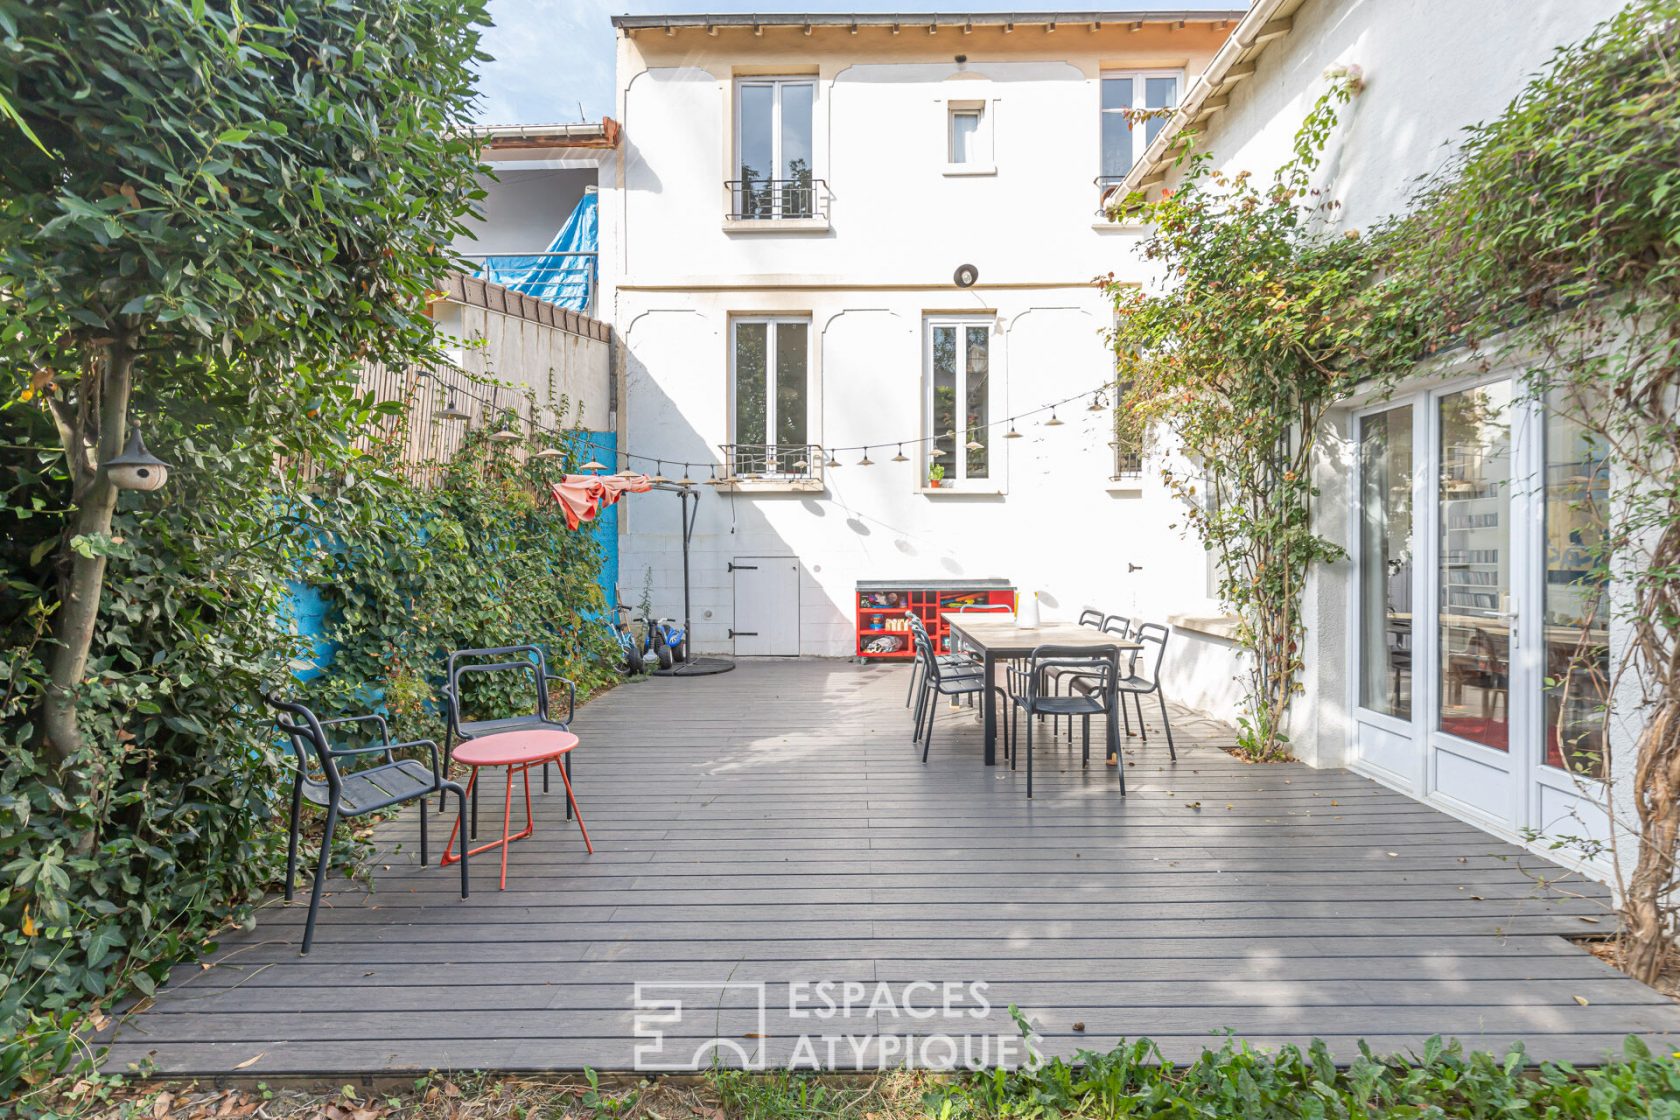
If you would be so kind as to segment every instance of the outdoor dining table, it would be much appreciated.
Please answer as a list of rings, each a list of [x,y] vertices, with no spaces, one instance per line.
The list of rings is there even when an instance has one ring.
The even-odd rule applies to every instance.
[[[941,615],[951,634],[982,655],[984,680],[989,684],[993,679],[998,659],[1026,658],[1036,647],[1047,645],[1094,648],[1112,646],[1122,653],[1139,651],[1143,648],[1140,643],[1090,627],[1069,623],[1046,623],[1030,629],[1018,627],[1013,614],[948,612]],[[996,746],[997,716],[995,694],[989,687],[982,691],[982,719],[985,765],[992,766],[997,763]]]
[[[556,760],[568,799],[588,852],[593,853],[593,848],[576,802],[569,776],[561,759],[580,744],[578,737],[570,732],[547,729],[527,729],[485,735],[462,743],[453,750],[453,762],[472,768],[465,796],[472,797],[482,768],[506,767],[504,818],[501,838],[468,849],[469,837],[461,836],[462,855],[454,854],[454,845],[463,821],[457,818],[440,863],[443,867],[496,848],[501,848],[500,889],[506,890],[508,848],[513,842],[527,838],[535,832],[529,773],[530,768]],[[516,833],[511,830],[511,811],[514,799],[514,779],[516,775],[524,779],[525,827]],[[476,813],[471,824],[476,836]]]

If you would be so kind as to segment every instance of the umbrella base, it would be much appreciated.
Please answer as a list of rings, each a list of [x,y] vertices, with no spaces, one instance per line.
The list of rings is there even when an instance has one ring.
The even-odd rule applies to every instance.
[[[735,662],[723,658],[700,656],[679,663],[668,669],[656,669],[652,675],[666,677],[679,677],[713,675],[730,671],[736,668]]]

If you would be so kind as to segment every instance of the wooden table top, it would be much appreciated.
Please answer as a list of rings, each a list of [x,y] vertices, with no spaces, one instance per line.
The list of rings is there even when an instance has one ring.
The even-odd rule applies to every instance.
[[[1010,657],[1026,655],[1039,646],[1050,645],[1089,647],[1112,646],[1121,651],[1135,651],[1144,648],[1138,642],[1086,626],[1064,622],[1050,622],[1033,629],[1017,627],[1014,614],[976,612],[968,613],[945,612],[942,617],[947,626],[969,644],[988,653]]]

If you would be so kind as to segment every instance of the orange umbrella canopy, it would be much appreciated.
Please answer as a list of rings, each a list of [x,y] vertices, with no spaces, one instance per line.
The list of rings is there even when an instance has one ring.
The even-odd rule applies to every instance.
[[[625,476],[621,475],[602,476],[569,474],[551,487],[553,496],[564,512],[569,529],[575,530],[583,523],[593,521],[602,509],[613,504],[626,492],[648,492],[653,485],[646,475]]]

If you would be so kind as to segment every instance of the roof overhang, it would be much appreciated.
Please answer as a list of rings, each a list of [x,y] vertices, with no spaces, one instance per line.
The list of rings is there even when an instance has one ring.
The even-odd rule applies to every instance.
[[[487,150],[508,150],[562,148],[613,148],[617,146],[620,131],[618,123],[610,117],[604,117],[601,121],[566,124],[529,124],[476,126],[470,129],[470,135],[483,141]]]
[[[648,15],[624,15],[612,17],[612,25],[625,35],[654,29],[674,34],[677,29],[700,28],[713,32],[720,28],[791,28],[844,27],[854,30],[863,27],[898,27],[952,28],[1034,26],[1104,27],[1129,26],[1137,30],[1145,25],[1228,22],[1241,19],[1249,9],[1239,8],[1215,10],[1205,9],[1168,11],[1159,9],[1086,11],[848,13],[838,12],[745,14],[737,13]]]
[[[1177,109],[1122,182],[1113,189],[1113,197],[1124,198],[1136,192],[1145,192],[1162,186],[1177,154],[1184,130],[1199,126],[1226,107],[1234,86],[1254,75],[1259,57],[1270,44],[1292,32],[1295,13],[1308,0],[1255,0],[1206,68],[1190,86]]]

